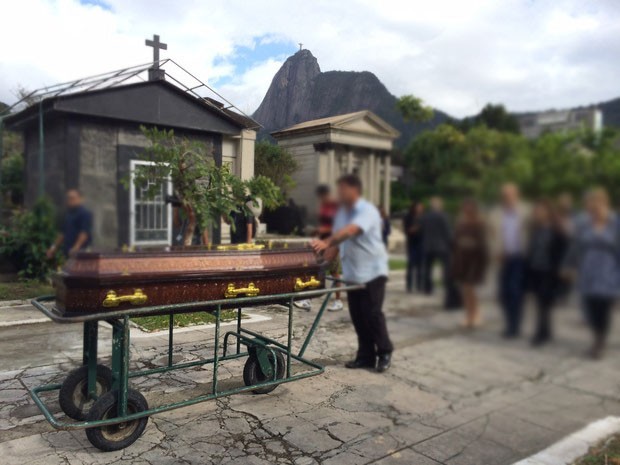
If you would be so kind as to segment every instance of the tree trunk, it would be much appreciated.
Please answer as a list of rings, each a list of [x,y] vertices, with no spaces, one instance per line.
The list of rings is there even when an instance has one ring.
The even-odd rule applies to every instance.
[[[195,212],[192,206],[188,205],[184,205],[184,209],[187,217],[187,225],[186,229],[184,233],[183,242],[184,246],[191,246],[197,222]]]

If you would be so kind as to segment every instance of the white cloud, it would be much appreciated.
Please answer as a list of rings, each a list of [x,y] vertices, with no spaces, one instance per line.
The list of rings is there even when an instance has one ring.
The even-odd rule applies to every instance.
[[[235,76],[235,47],[277,41],[303,42],[318,59],[322,69],[365,70],[375,72],[393,94],[414,93],[440,109],[461,117],[476,112],[487,102],[502,102],[515,111],[586,104],[619,96],[617,81],[620,69],[617,53],[620,40],[620,9],[617,2],[610,0],[586,4],[577,0],[503,0],[453,0],[413,1],[381,0],[334,1],[266,0],[262,2],[211,0],[160,1],[148,0],[107,0],[110,10],[72,0],[25,0],[4,3],[0,8],[3,26],[0,31],[0,101],[14,100],[11,91],[19,85],[33,88],[149,61],[150,49],[143,47],[144,39],[158,32],[169,47],[161,56],[172,58],[212,84],[222,77],[228,78],[219,91],[245,111],[256,109],[282,59],[275,56],[244,67],[245,73]]]

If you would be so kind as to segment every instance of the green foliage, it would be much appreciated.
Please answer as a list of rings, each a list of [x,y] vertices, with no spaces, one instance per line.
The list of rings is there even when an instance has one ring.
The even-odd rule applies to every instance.
[[[4,200],[15,206],[19,205],[23,202],[24,188],[24,166],[23,149],[20,136],[10,131],[2,130],[2,154],[0,170],[0,194]]]
[[[176,137],[173,131],[142,127],[142,131],[151,143],[146,152],[147,157],[153,164],[143,166],[134,173],[134,183],[147,187],[147,192],[154,194],[161,182],[170,179],[176,196],[182,205],[182,209],[190,222],[184,242],[189,245],[193,231],[193,224],[197,224],[204,230],[219,223],[221,218],[233,211],[247,210],[246,199],[255,200],[260,198],[266,208],[275,208],[284,200],[278,187],[268,178],[260,176],[250,180],[242,180],[233,173],[230,165],[217,166],[212,155],[212,148],[200,142],[182,137]]]
[[[583,131],[564,133],[547,133],[532,141],[511,131],[500,131],[484,125],[473,126],[466,132],[452,125],[442,125],[431,131],[424,132],[413,141],[405,152],[406,164],[414,180],[414,186],[408,194],[410,198],[422,199],[434,194],[445,196],[448,201],[471,195],[485,201],[495,201],[500,184],[509,181],[519,183],[528,197],[554,197],[566,191],[578,197],[588,188],[594,185],[606,187],[615,199],[620,199],[620,132],[608,129],[599,134]],[[405,197],[401,191],[397,198]]]
[[[259,176],[263,176],[271,180],[279,188],[285,198],[292,188],[294,188],[296,184],[292,177],[299,167],[297,162],[290,152],[279,146],[266,141],[258,141],[255,147],[255,175]]]
[[[482,125],[494,130],[516,134],[520,134],[520,128],[519,123],[516,117],[508,112],[502,104],[495,105],[489,103],[483,108],[479,114],[471,118],[466,118],[455,124],[460,130],[467,131],[474,127]]]
[[[0,256],[10,261],[19,271],[19,277],[33,279],[44,279],[57,263],[57,260],[47,260],[46,255],[47,246],[52,243],[56,235],[55,213],[53,205],[48,199],[39,199],[31,210],[25,210],[16,212],[11,219],[9,224],[4,228],[0,228]]]
[[[396,108],[401,114],[405,120],[405,121],[421,123],[427,122],[433,119],[434,111],[431,107],[424,105],[424,102],[419,98],[412,95],[406,95],[399,98],[396,104]]]

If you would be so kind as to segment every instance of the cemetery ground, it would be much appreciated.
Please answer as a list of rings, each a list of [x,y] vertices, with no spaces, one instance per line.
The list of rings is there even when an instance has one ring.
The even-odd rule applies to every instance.
[[[490,294],[484,299],[485,324],[473,334],[459,328],[461,313],[440,311],[439,296],[431,298],[405,294],[402,272],[392,272],[386,306],[388,324],[396,346],[392,368],[385,374],[343,368],[343,362],[351,358],[356,342],[347,312],[326,313],[306,356],[327,366],[325,374],[281,386],[268,395],[240,394],[152,416],[142,438],[124,451],[104,453],[92,447],[82,431],[53,431],[27,394],[27,388],[60,380],[81,361],[81,327],[52,324],[23,302],[4,303],[0,310],[0,463],[7,465],[27,463],[31,465],[130,463],[144,465],[191,464],[416,464],[464,464],[479,465],[510,464],[534,454],[593,421],[620,413],[620,324],[616,324],[606,358],[592,363],[583,357],[590,339],[576,305],[564,305],[556,311],[556,342],[540,350],[530,349],[527,338],[507,342],[500,338],[501,320]],[[196,368],[132,380],[132,385],[147,397],[150,405],[184,399],[208,391],[212,375],[211,369]],[[175,335],[175,361],[207,357],[213,346],[213,328],[202,327]],[[132,366],[151,367],[165,363],[166,336],[136,334],[132,341]],[[253,330],[278,338],[286,333],[286,313],[279,307],[246,310],[249,315],[263,316],[250,325]],[[219,375],[223,383],[241,383],[242,360],[224,364]],[[316,313],[295,310],[295,338],[300,342]],[[109,355],[109,330],[102,328],[101,357]],[[532,314],[529,310],[524,333],[531,333]],[[53,396],[48,399],[56,413],[60,412]]]

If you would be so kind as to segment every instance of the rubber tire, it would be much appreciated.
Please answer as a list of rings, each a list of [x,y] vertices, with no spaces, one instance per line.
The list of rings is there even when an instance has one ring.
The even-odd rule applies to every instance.
[[[244,367],[243,376],[244,382],[246,386],[251,386],[263,382],[268,381],[268,377],[263,374],[260,364],[256,355],[251,354],[247,360]],[[284,378],[285,372],[285,360],[283,354],[279,351],[275,351],[277,360],[278,370],[276,375],[276,379],[280,379]],[[256,394],[266,394],[271,392],[278,386],[276,385],[275,385],[253,389],[252,392]],[[270,355],[269,357],[271,363],[272,363]]]
[[[59,403],[62,410],[68,417],[77,420],[85,420],[89,411],[84,408],[84,404],[80,405],[76,405],[76,390],[80,388],[82,396],[86,397],[88,373],[88,366],[84,365],[70,372],[64,381],[59,391]],[[97,383],[101,388],[98,392],[98,398],[111,390],[113,381],[112,371],[107,367],[103,365],[97,365]]]
[[[121,450],[133,444],[143,433],[148,421],[148,416],[131,421],[123,427],[128,428],[134,428],[126,436],[122,436],[117,439],[110,438],[120,426],[114,425],[90,428],[86,429],[86,436],[90,443],[95,447],[105,452]],[[114,390],[107,393],[98,399],[92,407],[87,417],[87,421],[93,421],[106,419],[109,412],[113,412],[114,417],[116,415],[118,391]],[[142,394],[132,389],[128,389],[127,398],[127,409],[128,413],[136,413],[148,410],[148,403]]]

